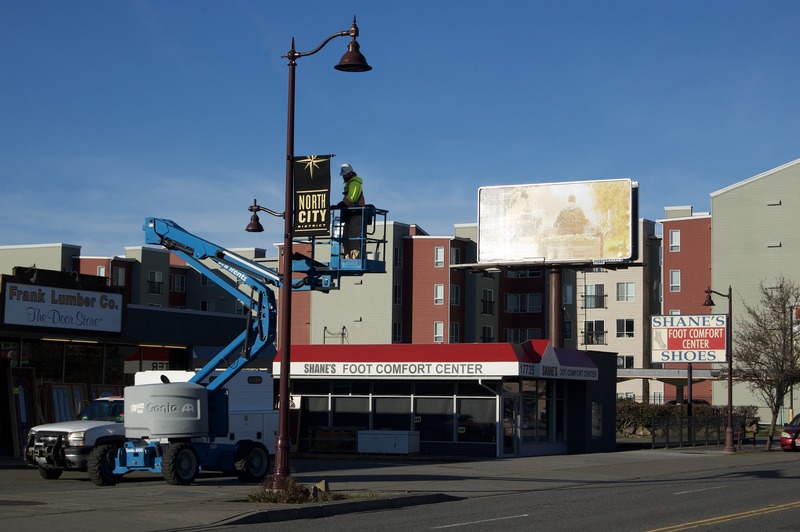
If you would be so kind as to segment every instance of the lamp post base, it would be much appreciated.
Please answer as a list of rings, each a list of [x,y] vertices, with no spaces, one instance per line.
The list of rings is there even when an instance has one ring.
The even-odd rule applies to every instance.
[[[722,452],[731,453],[737,452],[734,445],[734,435],[733,428],[729,425],[726,429],[725,440],[725,444]]]

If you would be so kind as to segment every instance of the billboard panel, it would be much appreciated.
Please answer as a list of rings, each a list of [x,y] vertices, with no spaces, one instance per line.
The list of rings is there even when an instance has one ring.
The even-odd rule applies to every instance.
[[[651,317],[651,334],[652,342],[651,363],[719,363],[727,361],[727,315],[664,315]]]
[[[518,262],[563,263],[617,262],[630,261],[635,257],[637,205],[633,191],[635,184],[629,179],[483,187],[479,189],[478,240],[478,263],[511,263]]]

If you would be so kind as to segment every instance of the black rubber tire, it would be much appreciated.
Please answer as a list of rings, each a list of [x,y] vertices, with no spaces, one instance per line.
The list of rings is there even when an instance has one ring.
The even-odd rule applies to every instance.
[[[263,444],[254,442],[247,441],[240,444],[237,450],[235,466],[238,479],[243,482],[253,483],[261,482],[267,475],[269,471],[269,464],[270,460],[268,451]]]
[[[54,480],[60,478],[63,472],[63,469],[46,467],[39,467],[38,470],[41,477],[48,480]]]
[[[112,486],[118,484],[121,476],[112,473],[115,467],[115,459],[117,455],[119,447],[116,445],[107,444],[98,446],[93,449],[89,456],[88,463],[88,473],[91,481],[98,486]]]
[[[197,456],[191,444],[187,443],[175,443],[169,445],[163,456],[162,467],[162,471],[165,481],[172,485],[190,485],[194,480],[198,471],[199,461]]]

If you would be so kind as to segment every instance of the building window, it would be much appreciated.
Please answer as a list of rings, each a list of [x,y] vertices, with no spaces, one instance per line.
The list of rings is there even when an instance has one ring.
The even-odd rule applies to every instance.
[[[97,276],[100,277],[106,277],[106,267],[104,266],[98,266],[97,269]]]
[[[587,284],[585,287],[584,304],[583,308],[592,309],[596,309],[605,308],[604,284]]]
[[[622,338],[626,337],[630,338],[634,337],[634,319],[616,319],[616,326],[617,330],[616,335],[617,338]]]
[[[494,297],[493,290],[489,289],[483,289],[482,292],[482,300],[481,298],[482,308],[481,313],[487,315],[494,315]]]
[[[460,327],[458,322],[450,322],[449,339],[449,343],[460,343]]]
[[[434,263],[435,267],[443,267],[445,262],[444,247],[438,246],[434,248]]]
[[[201,300],[200,303],[200,310],[204,312],[214,312],[215,310],[215,301],[213,300]]]
[[[402,248],[398,247],[395,247],[394,250],[393,264],[395,268],[402,268],[403,262]]]
[[[186,285],[186,274],[170,274],[170,292],[185,293]]]
[[[461,264],[461,248],[451,247],[450,250],[450,263],[453,264]]]
[[[434,305],[444,305],[444,284],[434,284]]]
[[[120,267],[112,267],[112,277],[111,281],[113,286],[121,286],[119,287],[125,286],[126,282],[125,269]]]
[[[148,294],[154,294],[159,295],[163,294],[163,276],[162,272],[158,271],[149,271],[147,285],[148,283]]]
[[[589,320],[584,323],[584,344],[589,345],[606,345],[604,320]]]
[[[515,343],[523,343],[528,340],[533,339],[539,339],[542,337],[540,328],[508,328],[504,330],[504,342]]]
[[[201,286],[214,286],[214,284],[205,274],[201,274]]]
[[[574,296],[574,285],[570,284],[564,284],[562,288],[562,305],[572,305]]]
[[[563,330],[562,332],[564,340],[573,340],[573,322],[570,320],[565,320],[563,323]]]
[[[542,270],[506,270],[504,275],[508,278],[541,278],[542,274]]]
[[[444,343],[444,322],[440,321],[436,321],[434,324],[434,343]]]
[[[635,283],[631,282],[621,282],[617,284],[617,302],[630,302],[634,301],[635,295]]]
[[[680,230],[669,230],[669,252],[680,252]]]
[[[670,270],[669,274],[670,288],[670,292],[681,292],[681,274],[680,270]]]
[[[392,322],[392,343],[402,343],[402,322]]]
[[[494,342],[493,326],[482,326],[481,333],[481,343],[490,343]]]
[[[450,305],[455,306],[461,306],[461,286],[456,284],[450,284]]]
[[[393,304],[396,305],[401,305],[402,303],[402,289],[401,285],[394,285],[393,288]]]
[[[542,308],[542,295],[537,293],[531,294],[505,294],[505,311],[509,313],[528,313],[541,312]]]

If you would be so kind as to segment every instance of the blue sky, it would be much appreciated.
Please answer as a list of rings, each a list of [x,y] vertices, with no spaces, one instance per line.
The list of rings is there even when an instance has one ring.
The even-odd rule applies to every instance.
[[[297,51],[311,51],[331,34],[349,28],[354,14],[358,17],[361,49],[374,70],[367,73],[342,73],[332,69],[346,49],[348,38],[335,39],[316,55],[297,60],[296,154],[337,153],[333,167],[349,161],[364,179],[367,201],[390,211],[389,219],[419,225],[431,235],[452,235],[453,225],[477,221],[477,191],[480,186],[629,178],[640,184],[640,216],[662,219],[665,206],[692,205],[697,212],[710,210],[709,193],[800,158],[800,69],[800,2],[716,0],[554,1],[256,1],[0,0],[0,180],[2,192],[0,246],[60,242],[81,245],[84,255],[122,255],[125,247],[143,245],[141,226],[146,215],[172,219],[193,233],[227,247],[271,247],[282,238],[280,220],[264,215],[266,234],[245,234],[252,198],[275,210],[283,209],[288,69],[284,58],[294,36]],[[333,175],[335,198],[340,180]]]

